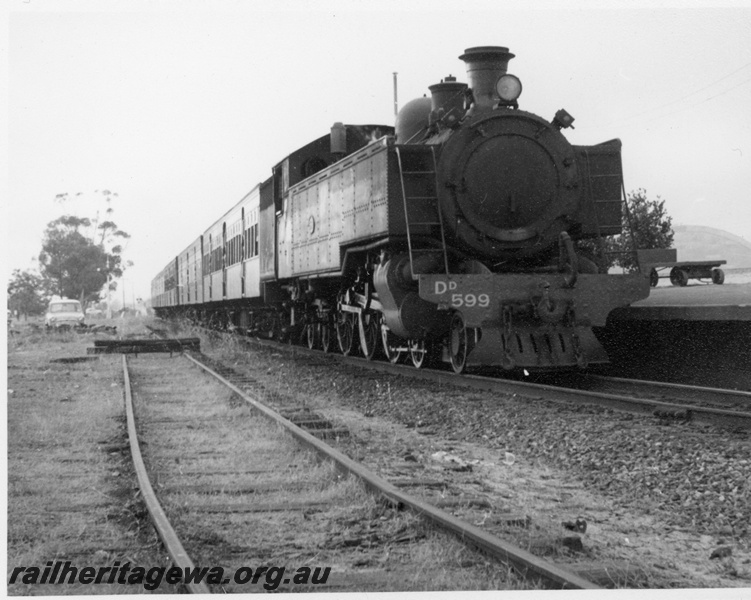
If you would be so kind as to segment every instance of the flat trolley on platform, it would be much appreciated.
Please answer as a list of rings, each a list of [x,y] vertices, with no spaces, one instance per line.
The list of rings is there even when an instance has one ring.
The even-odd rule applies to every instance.
[[[640,266],[643,272],[649,272],[651,286],[656,287],[660,278],[670,278],[671,285],[685,287],[690,279],[710,279],[715,284],[720,285],[724,283],[724,273],[720,266],[726,264],[726,260],[689,261],[677,262],[677,249],[655,249],[651,250],[638,250]],[[668,270],[669,274],[661,274]]]

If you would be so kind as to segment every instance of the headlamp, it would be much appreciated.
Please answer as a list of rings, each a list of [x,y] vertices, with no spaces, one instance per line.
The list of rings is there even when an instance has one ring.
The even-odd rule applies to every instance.
[[[496,91],[501,100],[508,103],[513,102],[519,97],[522,91],[522,85],[520,80],[516,76],[509,74],[505,74],[500,77],[496,83]]]

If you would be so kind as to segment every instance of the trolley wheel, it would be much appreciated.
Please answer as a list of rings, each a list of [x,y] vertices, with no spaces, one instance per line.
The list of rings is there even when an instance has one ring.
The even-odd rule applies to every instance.
[[[378,327],[375,315],[369,314],[360,314],[358,321],[361,351],[364,357],[368,360],[372,360],[376,354],[378,346]]]
[[[658,285],[659,279],[659,275],[656,269],[657,268],[652,268],[650,272],[649,278],[651,287],[655,287]]]
[[[675,267],[671,270],[670,277],[671,285],[683,287],[687,285],[689,279],[688,274],[684,270]]]
[[[711,274],[712,276],[712,280],[713,284],[722,285],[725,279],[724,270],[718,268],[713,269]]]
[[[385,356],[390,363],[394,364],[398,363],[402,356],[403,352],[397,348],[399,348],[398,340],[394,334],[392,334],[386,324],[382,322],[381,325],[381,333],[382,345]]]
[[[462,314],[456,311],[452,318],[449,333],[449,346],[450,362],[455,373],[460,374],[465,370],[468,351],[468,334]]]
[[[421,340],[409,340],[408,344],[411,361],[415,368],[420,369],[429,365],[430,361],[430,343],[423,339]]]

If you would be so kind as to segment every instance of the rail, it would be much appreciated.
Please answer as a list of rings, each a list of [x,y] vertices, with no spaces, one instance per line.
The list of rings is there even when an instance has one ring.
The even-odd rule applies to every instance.
[[[367,360],[361,357],[327,354],[331,359],[385,373],[394,374],[459,387],[522,395],[532,400],[569,401],[588,403],[621,411],[642,414],[651,414],[656,416],[710,424],[735,429],[751,429],[751,412],[739,411],[645,398],[633,397],[638,388],[645,385],[660,386],[674,393],[698,395],[703,398],[710,394],[716,397],[723,395],[729,397],[748,398],[751,407],[751,393],[656,382],[640,382],[636,380],[620,380],[625,383],[633,382],[632,387],[627,393],[617,394],[585,390],[580,388],[469,374],[459,375],[438,369],[422,369],[384,362]],[[291,349],[288,345],[272,341],[251,340],[247,342],[271,346],[281,349]],[[291,350],[296,352],[311,353],[321,357],[321,352],[294,345]]]
[[[157,532],[165,547],[174,565],[186,572],[186,569],[194,570],[195,566],[184,548],[159,502],[150,482],[138,440],[128,366],[127,358],[124,354],[122,359],[124,380],[125,402],[130,450],[141,493]],[[184,584],[188,591],[195,594],[211,594],[210,590],[206,584],[202,582]]]

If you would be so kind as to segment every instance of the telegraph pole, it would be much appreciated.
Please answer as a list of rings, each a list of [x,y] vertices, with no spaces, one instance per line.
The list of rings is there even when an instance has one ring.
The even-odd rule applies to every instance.
[[[394,101],[394,112],[395,118],[398,114],[398,106],[397,83],[397,77],[398,73],[397,72],[393,72],[393,79]]]

